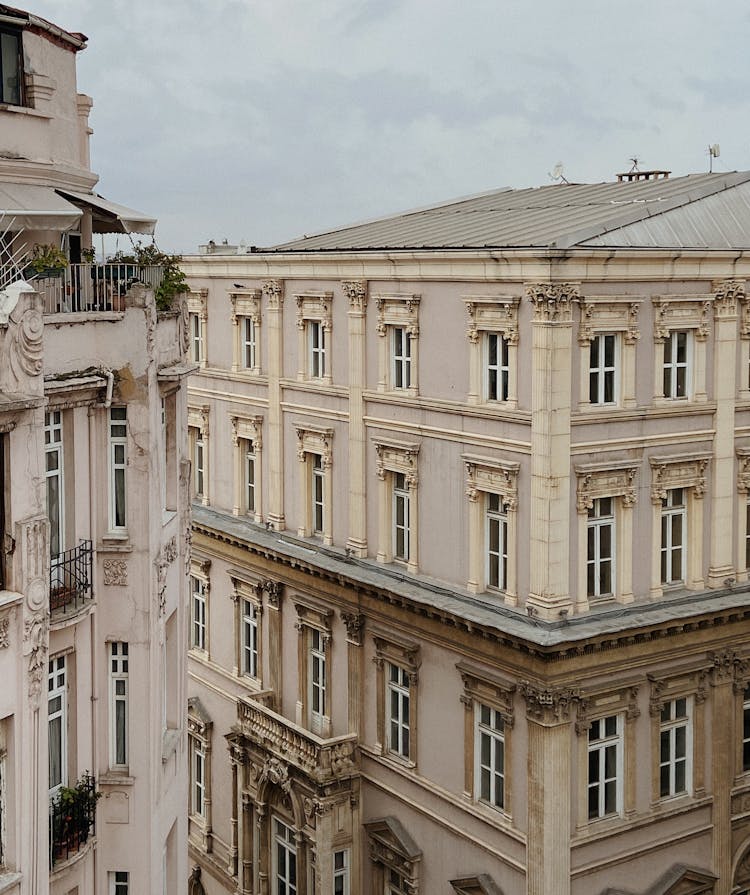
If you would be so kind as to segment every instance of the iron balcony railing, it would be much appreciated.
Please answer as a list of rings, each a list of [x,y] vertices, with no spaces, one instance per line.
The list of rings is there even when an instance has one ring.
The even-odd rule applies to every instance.
[[[57,795],[50,801],[49,832],[50,845],[49,850],[50,869],[57,863],[66,861],[73,855],[79,852],[91,836],[95,835],[96,805],[98,797],[94,777],[85,773],[72,788],[62,787]]]
[[[132,263],[93,264],[72,264],[58,272],[48,271],[28,276],[32,284],[43,297],[45,314],[54,314],[99,311],[123,311],[125,306],[124,297],[134,284],[143,284],[156,290],[163,280],[163,266],[145,266]]]
[[[51,558],[50,569],[50,613],[56,615],[74,613],[93,597],[92,577],[93,555],[93,546],[91,540],[81,540],[77,547],[65,551]]]

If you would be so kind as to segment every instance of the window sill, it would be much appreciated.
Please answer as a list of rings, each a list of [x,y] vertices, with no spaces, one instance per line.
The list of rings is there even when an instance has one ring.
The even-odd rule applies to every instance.
[[[129,532],[126,531],[121,533],[117,532],[109,532],[101,537],[101,549],[108,550],[123,550],[123,547],[129,551],[133,550],[129,542]]]
[[[0,103],[0,112],[5,112],[29,116],[47,120],[51,120],[53,116],[47,113],[41,112],[29,106],[22,106],[6,103]]]
[[[110,769],[105,773],[100,775],[98,782],[100,786],[133,786],[135,782],[135,778],[129,774],[129,769]]]
[[[4,871],[0,870],[0,895],[10,892],[12,889],[20,884],[22,880],[22,874],[14,871]]]
[[[166,763],[174,752],[176,752],[177,746],[181,737],[181,731],[177,728],[168,728],[163,732],[162,741],[162,764]]]

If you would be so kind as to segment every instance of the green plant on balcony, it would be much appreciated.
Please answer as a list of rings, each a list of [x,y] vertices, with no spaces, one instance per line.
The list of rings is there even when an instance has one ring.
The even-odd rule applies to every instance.
[[[68,260],[63,251],[51,244],[37,244],[33,247],[31,256],[27,261],[27,271],[37,277],[59,277],[68,265]]]
[[[162,268],[163,274],[161,282],[155,289],[155,298],[157,310],[162,311],[172,310],[175,299],[180,295],[190,291],[184,274],[179,265],[182,256],[169,254],[162,251],[153,243],[149,245],[134,244],[132,253],[117,252],[111,259],[111,263],[128,264],[136,264],[143,267],[156,266]]]
[[[81,261],[86,264],[90,264],[94,262],[96,254],[94,247],[85,247],[80,250],[81,257]]]
[[[96,805],[102,794],[95,789],[93,778],[85,771],[72,787],[62,786],[51,806],[51,830],[54,850],[59,853],[75,851],[88,840],[89,833],[95,818]]]

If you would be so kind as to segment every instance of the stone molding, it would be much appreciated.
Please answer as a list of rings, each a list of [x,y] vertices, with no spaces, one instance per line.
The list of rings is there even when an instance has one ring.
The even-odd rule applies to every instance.
[[[519,463],[465,454],[461,456],[464,461],[466,476],[466,495],[470,501],[478,500],[480,492],[500,495],[507,511],[512,511],[517,508],[518,498],[518,486],[517,481],[520,468]]]
[[[256,326],[261,325],[261,300],[262,292],[258,289],[253,290],[241,291],[230,291],[231,317],[232,324],[236,326],[239,317],[247,317],[251,318]]]
[[[559,323],[563,324],[572,322],[572,303],[580,298],[580,286],[575,283],[560,283],[544,282],[527,284],[525,291],[533,306],[533,315],[532,322],[537,323]]]
[[[491,674],[462,661],[455,664],[464,686],[464,693],[460,696],[460,700],[467,711],[473,711],[475,701],[491,707],[499,712],[506,727],[512,727],[514,723],[514,700],[518,687],[514,684],[500,680]]]
[[[323,468],[327,470],[332,467],[332,444],[334,432],[332,428],[320,427],[298,423],[295,427],[298,441],[297,458],[302,463],[306,462],[308,454],[316,454],[321,456]]]
[[[637,503],[637,493],[634,485],[639,466],[629,462],[619,462],[575,465],[574,469],[578,479],[576,502],[578,512],[584,514],[593,508],[594,499],[610,497],[621,497],[624,506],[631,507]]]
[[[714,300],[714,294],[704,294],[658,295],[652,295],[652,300],[654,319],[654,342],[659,343],[665,342],[672,330],[690,329],[695,331],[695,337],[699,342],[707,339],[709,332],[709,321]]]
[[[281,310],[283,306],[284,295],[283,292],[283,281],[276,279],[266,281],[262,285],[262,293],[268,303],[269,308],[277,310]]]
[[[694,497],[701,498],[705,495],[706,483],[706,469],[711,455],[695,454],[693,455],[679,455],[663,457],[650,457],[649,461],[652,471],[651,500],[654,505],[658,505],[666,498],[668,490],[679,488],[692,489]]]
[[[694,670],[671,675],[659,676],[650,673],[646,675],[650,685],[649,704],[649,712],[652,717],[659,717],[665,703],[676,698],[693,697],[696,704],[703,704],[707,697],[707,686],[711,669],[699,668]]]
[[[473,345],[479,341],[480,331],[485,331],[501,333],[507,340],[510,345],[517,345],[519,340],[518,318],[519,296],[480,296],[468,295],[463,297],[467,314],[467,337]]]
[[[332,328],[332,306],[333,293],[329,291],[296,293],[295,297],[297,309],[296,325],[298,329],[304,329],[306,320],[320,321],[324,331],[330,332]]]
[[[544,726],[552,726],[569,722],[572,710],[580,698],[580,689],[571,687],[546,687],[538,685],[526,680],[521,680],[518,686],[518,691],[526,699],[527,718]]]
[[[736,316],[739,306],[746,302],[746,284],[744,279],[731,279],[717,280],[712,285],[714,296],[714,314],[716,318],[730,318]]]
[[[388,472],[403,473],[410,488],[415,488],[418,483],[417,462],[421,444],[401,442],[382,439],[376,439],[375,446],[377,456],[376,473],[379,479],[383,480]]]
[[[624,714],[625,721],[632,721],[639,717],[641,713],[638,704],[639,685],[635,683],[628,683],[604,690],[590,691],[582,690],[576,705],[576,720],[575,727],[576,733],[580,736],[587,734],[593,720],[613,714]]]
[[[737,487],[738,491],[746,493],[750,491],[750,448],[742,447],[737,447],[736,452],[738,460]]]
[[[188,406],[188,426],[199,429],[204,436],[210,435],[210,405],[201,405],[199,406]]]
[[[262,449],[262,437],[263,415],[257,415],[244,417],[236,415],[230,415],[230,422],[232,433],[232,443],[236,447],[239,439],[244,439],[252,442],[255,451]]]
[[[342,289],[348,300],[351,313],[364,314],[366,311],[368,296],[368,280],[345,280],[341,282]]]
[[[578,343],[583,347],[589,346],[594,336],[598,333],[622,332],[625,344],[635,344],[640,338],[640,330],[638,324],[640,305],[644,298],[624,296],[588,296],[579,298],[580,314],[580,321],[578,333]]]
[[[404,328],[410,337],[414,338],[419,335],[418,317],[421,297],[417,294],[407,293],[375,294],[377,313],[377,325],[376,330],[379,336],[384,337],[389,326],[400,326]]]

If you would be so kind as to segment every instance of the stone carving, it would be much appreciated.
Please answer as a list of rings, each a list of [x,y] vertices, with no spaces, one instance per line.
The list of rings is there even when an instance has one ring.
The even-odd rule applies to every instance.
[[[578,476],[577,499],[577,509],[579,513],[584,513],[593,508],[594,499],[605,497],[621,497],[624,506],[631,507],[635,505],[637,498],[635,483],[638,467],[634,465],[630,467],[594,470],[583,467],[576,467],[576,472]]]
[[[283,586],[280,582],[272,581],[271,579],[267,579],[263,582],[262,586],[267,595],[269,606],[275,609],[280,609],[281,600],[283,591]]]
[[[473,344],[478,344],[480,337],[480,331],[502,333],[509,345],[517,345],[519,340],[518,321],[518,307],[520,300],[517,296],[465,296],[464,299],[467,316],[467,325],[466,334],[469,341]]]
[[[270,280],[262,284],[262,293],[267,299],[269,307],[280,310],[283,306],[283,283],[279,280]]]
[[[579,285],[570,283],[537,283],[526,286],[526,293],[534,307],[533,322],[564,323],[572,322],[572,302],[579,298]]]
[[[349,301],[350,311],[364,314],[366,308],[368,295],[367,294],[367,280],[353,280],[351,281],[342,281],[341,285],[344,293],[347,297]]]
[[[720,317],[733,316],[737,311],[738,302],[744,302],[746,298],[746,288],[745,281],[740,279],[724,279],[726,280],[716,281],[713,285],[714,297],[714,310],[715,316]]]
[[[189,310],[187,301],[184,297],[180,299],[179,309],[178,330],[178,336],[182,356],[188,356],[190,345]]]
[[[333,429],[323,429],[319,430],[297,425],[296,430],[298,442],[297,453],[298,461],[306,462],[308,452],[321,455],[323,469],[330,469],[332,465],[332,453]]]
[[[126,560],[116,559],[104,559],[103,564],[103,583],[107,586],[127,586],[127,575],[128,569]]]
[[[43,349],[42,344],[43,318],[40,306],[38,301],[19,300],[9,316],[9,336],[7,346],[10,377],[15,381],[18,391],[28,391],[27,380],[41,375],[43,368]]]
[[[691,457],[660,458],[654,457],[649,458],[652,471],[651,500],[653,504],[658,505],[666,498],[668,489],[679,488],[693,488],[693,497],[700,498],[704,497],[706,486],[706,469],[709,457]]]
[[[42,688],[42,683],[46,675],[47,655],[47,629],[48,615],[44,608],[24,620],[24,640],[23,653],[28,659],[28,689],[29,697],[32,702],[37,705]]]
[[[518,688],[519,692],[525,698],[527,706],[527,715],[530,719],[546,725],[556,724],[569,721],[571,710],[580,698],[580,692],[577,688],[565,687],[558,687],[548,688],[540,687],[528,681],[521,681]]]
[[[166,606],[166,585],[168,568],[178,556],[176,536],[173,536],[163,547],[159,555],[155,561],[155,565],[157,574],[157,584],[159,604],[159,612],[163,616]]]
[[[10,626],[10,618],[7,616],[0,618],[0,649],[8,648],[10,644],[9,628]]]
[[[279,786],[282,790],[288,794],[291,790],[291,781],[289,777],[288,766],[275,757],[270,757],[264,764],[260,776],[261,781],[266,780],[275,785]]]
[[[49,577],[49,558],[48,539],[49,523],[46,517],[37,517],[21,521],[17,527],[17,541],[21,549],[22,589],[26,596],[26,605],[32,613],[46,607]]]
[[[346,627],[348,641],[358,646],[362,646],[362,638],[365,619],[364,615],[360,613],[348,612],[341,610],[340,616]]]
[[[418,484],[417,462],[420,449],[420,445],[400,445],[377,443],[375,445],[377,458],[376,473],[379,479],[383,480],[388,472],[404,473],[409,488],[416,488]]]

